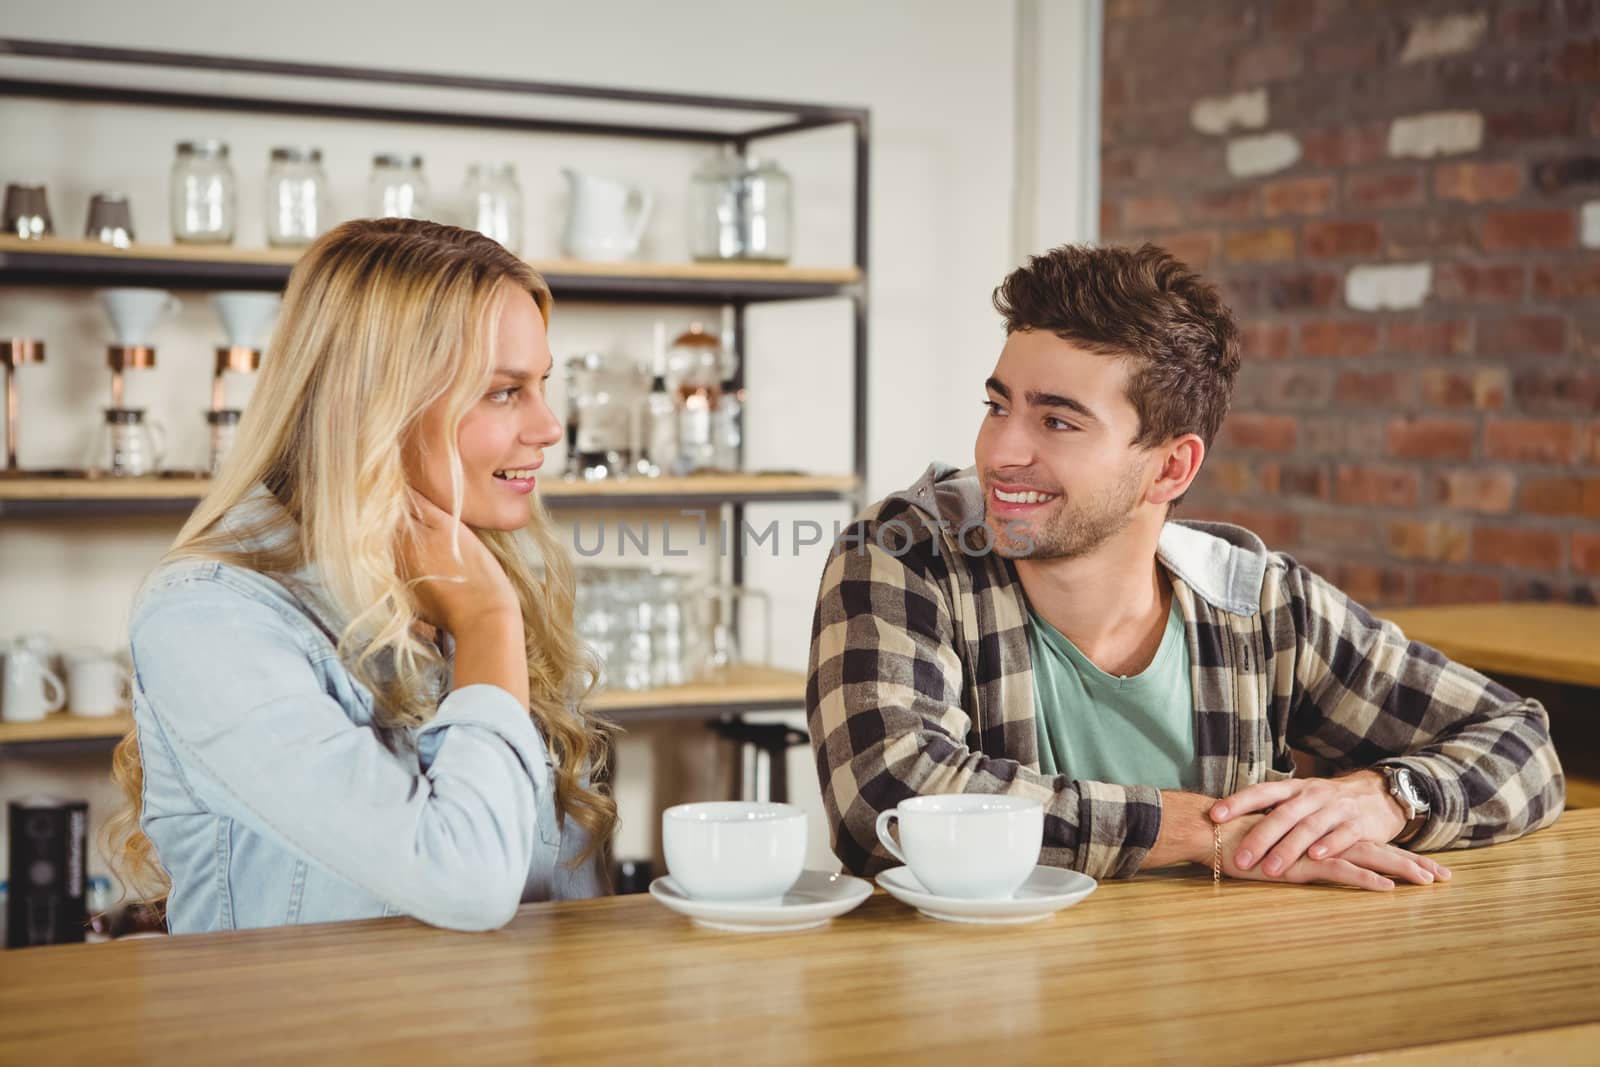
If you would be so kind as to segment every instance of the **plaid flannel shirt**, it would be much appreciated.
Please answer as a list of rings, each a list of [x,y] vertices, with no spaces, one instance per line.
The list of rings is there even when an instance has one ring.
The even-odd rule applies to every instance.
[[[986,547],[982,492],[974,473],[935,464],[915,485],[867,510],[836,543],[823,574],[814,620],[807,694],[808,723],[835,850],[847,871],[868,875],[893,863],[876,839],[875,818],[907,797],[943,793],[1000,793],[1037,798],[1045,809],[1043,862],[1102,878],[1132,876],[1156,840],[1162,813],[1157,789],[1136,784],[1079,781],[1039,773],[1027,607],[1013,565]],[[1292,777],[1291,747],[1330,761],[1337,773],[1387,764],[1411,768],[1430,798],[1431,812],[1408,848],[1430,850],[1506,841],[1556,820],[1566,792],[1544,709],[1375,618],[1334,587],[1243,529],[1220,524],[1168,522],[1158,550],[1185,622],[1191,662],[1197,756],[1204,794],[1221,797],[1254,782]]]

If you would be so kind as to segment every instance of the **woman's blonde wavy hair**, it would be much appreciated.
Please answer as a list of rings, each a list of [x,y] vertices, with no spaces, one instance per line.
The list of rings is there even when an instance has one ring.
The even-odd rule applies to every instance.
[[[397,548],[418,529],[409,507],[402,455],[424,412],[441,400],[446,406],[454,509],[459,519],[464,475],[455,439],[461,419],[488,389],[505,282],[531,294],[547,323],[552,299],[543,278],[497,243],[475,232],[426,221],[381,219],[346,222],[317,240],[294,267],[256,389],[228,458],[166,558],[214,558],[280,578],[311,562],[345,625],[337,643],[342,662],[373,692],[380,725],[411,728],[429,720],[437,709],[427,675],[442,664],[437,648],[418,634],[419,606],[397,563]],[[590,832],[589,858],[609,837],[617,812],[604,778],[612,726],[585,713],[580,703],[595,681],[595,665],[573,632],[573,568],[542,504],[535,502],[524,532],[476,531],[508,575],[519,599],[526,637],[531,715],[549,743],[555,765],[557,811]],[[125,886],[147,899],[163,899],[171,884],[141,828],[142,764],[135,730],[117,745],[112,773],[130,804],[107,828],[107,852]],[[225,528],[220,519],[263,484],[283,506],[282,530]]]

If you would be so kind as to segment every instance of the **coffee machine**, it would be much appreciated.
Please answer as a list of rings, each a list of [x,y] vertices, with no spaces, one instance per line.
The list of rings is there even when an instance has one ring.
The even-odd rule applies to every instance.
[[[275,293],[241,292],[216,293],[212,298],[213,307],[224,328],[228,343],[215,349],[216,360],[212,388],[211,411],[229,410],[225,394],[225,376],[228,372],[253,373],[259,369],[264,344],[281,304],[281,297]]]
[[[6,901],[6,948],[15,948],[85,941],[86,931],[87,802],[81,801],[60,801],[38,797],[8,803],[9,883]]]
[[[282,302],[276,293],[226,292],[212,296],[213,306],[224,328],[228,343],[216,348],[210,408],[205,414],[209,430],[210,450],[210,472],[216,473],[232,446],[237,426],[242,416],[240,408],[228,404],[226,394],[226,376],[230,373],[253,373],[259,369],[263,346]]]
[[[144,409],[126,407],[124,399],[124,373],[151,369],[156,366],[156,350],[151,342],[158,322],[181,309],[181,302],[166,290],[138,288],[99,289],[98,294],[115,340],[107,349],[107,365],[111,372],[110,405],[105,411],[104,427],[88,465],[90,475],[139,476],[158,473],[162,458],[160,426],[146,423]]]
[[[124,373],[128,371],[153,369],[156,365],[156,351],[151,342],[155,328],[162,319],[178,312],[182,303],[166,290],[135,288],[115,288],[99,290],[100,302],[110,324],[115,341],[107,348],[107,363],[111,373],[111,407],[118,410],[124,407]]]

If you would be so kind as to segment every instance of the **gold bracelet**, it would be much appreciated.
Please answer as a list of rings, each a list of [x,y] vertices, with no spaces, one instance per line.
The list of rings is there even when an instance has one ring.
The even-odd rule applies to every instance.
[[[1212,868],[1214,885],[1220,885],[1222,880],[1222,833],[1220,823],[1213,823],[1214,841],[1214,847]]]

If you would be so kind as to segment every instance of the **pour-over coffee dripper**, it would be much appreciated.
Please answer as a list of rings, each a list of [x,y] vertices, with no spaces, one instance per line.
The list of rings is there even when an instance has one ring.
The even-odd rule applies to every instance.
[[[111,408],[123,408],[123,371],[135,369],[153,369],[156,363],[156,350],[152,343],[155,328],[163,318],[177,313],[182,303],[166,290],[137,288],[101,289],[98,294],[104,311],[111,325],[115,343],[107,347],[107,360],[111,373]]]
[[[224,375],[228,372],[250,373],[259,369],[263,345],[282,301],[277,293],[227,292],[215,294],[212,298],[213,307],[222,323],[229,344],[217,347],[215,371],[213,378],[211,412],[227,410]]]

